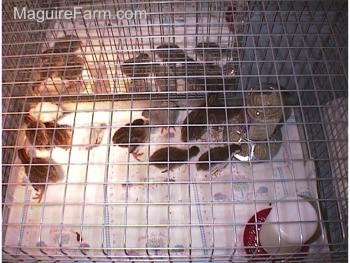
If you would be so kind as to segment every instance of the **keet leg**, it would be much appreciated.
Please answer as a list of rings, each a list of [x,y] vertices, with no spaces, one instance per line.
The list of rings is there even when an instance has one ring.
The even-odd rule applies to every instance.
[[[23,186],[27,186],[25,185],[30,184],[30,182],[27,176],[22,176],[24,177],[20,179],[21,185]]]
[[[220,137],[220,133],[219,130],[215,129],[211,129],[210,131],[210,135],[212,139],[213,138],[215,141],[219,141]]]
[[[161,134],[163,134],[164,130],[168,130],[168,134],[170,129],[171,130],[173,130],[176,134],[176,128],[172,126],[168,127],[162,127],[161,130]]]
[[[140,158],[138,158],[144,154],[142,153],[141,153],[137,150],[136,150],[131,153],[134,158],[139,161],[140,161]]]
[[[41,189],[37,190],[37,191],[34,197],[33,198],[34,200],[38,200],[38,203],[40,203],[42,199],[44,191]]]
[[[212,175],[216,177],[220,176],[222,173],[222,169],[218,168],[214,168],[211,172]]]

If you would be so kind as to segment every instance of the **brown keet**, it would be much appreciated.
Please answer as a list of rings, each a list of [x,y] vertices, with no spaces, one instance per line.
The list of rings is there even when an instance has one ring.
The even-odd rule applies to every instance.
[[[162,148],[154,152],[151,156],[149,160],[150,164],[155,166],[158,168],[163,169],[167,169],[161,172],[165,172],[169,170],[172,171],[173,169],[182,165],[187,161],[198,154],[200,150],[197,146],[192,146],[189,150],[185,149],[181,149],[176,147],[170,147]]]
[[[194,52],[200,59],[205,61],[212,60],[219,60],[225,57],[229,56],[232,51],[230,49],[221,47],[216,43],[214,42],[201,42],[196,45]]]
[[[35,75],[35,80],[43,80],[50,77],[52,78],[57,77],[63,77],[66,79],[72,80],[77,78],[81,75],[83,68],[84,61],[83,57],[76,54],[70,53],[76,51],[81,48],[81,41],[77,37],[72,35],[68,35],[68,36],[58,39],[53,48],[50,48],[44,51],[41,56],[41,63],[39,71],[40,75]],[[69,53],[67,54],[61,54],[63,53]]]
[[[141,143],[145,143],[149,137],[149,127],[145,126],[150,123],[146,120],[140,118],[135,120],[131,123],[126,124],[125,126],[117,130],[114,134],[112,140],[114,144],[118,144],[121,147],[128,147],[129,153],[133,155],[134,158],[140,161],[139,156],[144,155],[137,150]]]
[[[198,162],[196,165],[198,171],[208,171],[210,167],[214,167],[220,165],[224,167],[227,165],[227,160],[230,159],[233,154],[238,153],[242,150],[241,149],[240,145],[234,144],[230,144],[229,146],[225,145],[226,146],[220,146],[212,148],[208,151],[204,153],[199,157]]]
[[[171,43],[165,43],[157,47],[155,52],[158,57],[164,61],[171,62],[178,62],[193,61],[193,59],[188,56],[185,52],[185,51],[181,49],[178,45]]]
[[[152,71],[155,77],[155,83],[157,87],[158,91],[163,92],[173,91],[177,91],[176,70],[176,66],[172,65],[165,65],[156,64],[152,65]]]
[[[45,51],[44,52],[41,58],[40,75],[40,79],[60,77],[64,79],[70,80],[74,80],[78,78],[82,73],[84,66],[85,61],[83,57],[79,55],[75,54],[62,54],[58,53],[52,48]]]
[[[46,122],[43,124],[47,127],[46,131],[48,135],[50,142],[59,147],[65,148],[66,149],[72,146],[72,129],[70,126],[66,125],[61,125],[54,121],[49,121],[51,122]]]
[[[179,114],[179,111],[175,109],[171,109],[171,108],[176,107],[178,107],[176,103],[174,102],[152,102],[151,105],[152,109],[142,111],[142,116],[148,120],[151,126],[164,125],[168,125],[170,126],[176,124],[177,119]],[[161,127],[161,133],[163,133],[164,129],[170,128],[166,126],[162,126],[164,127]],[[172,128],[176,131],[175,127],[170,127]],[[166,108],[169,107],[169,110]]]
[[[191,62],[187,63],[184,63],[176,69],[176,75],[180,78],[186,81],[186,90],[189,91],[212,91],[210,92],[218,91],[223,89],[225,83],[223,80],[223,72],[220,66],[212,63],[206,63]]]
[[[37,199],[39,204],[40,203],[44,192],[46,188],[46,183],[54,183],[60,180],[59,174],[58,173],[59,167],[55,164],[51,160],[46,158],[30,157],[25,149],[23,148],[18,150],[18,156],[25,168],[25,172],[32,186],[37,192],[37,193],[33,199]]]
[[[55,121],[51,121],[43,123],[42,121],[36,119],[29,114],[25,116],[24,121],[27,127],[25,133],[28,140],[33,146],[46,146],[43,148],[48,148],[55,145],[63,148],[67,148],[71,146],[72,142],[72,128],[67,125],[60,125]]]
[[[135,92],[151,92],[152,90],[152,83],[146,79],[133,79],[125,85],[126,88],[128,92],[134,93]]]
[[[85,88],[89,85],[86,81],[80,80],[71,80],[63,79],[59,77],[54,77],[56,78],[49,78],[44,81],[39,83],[38,85],[32,85],[33,95],[43,96],[41,95],[63,95],[70,94],[75,95],[85,90],[87,89]]]
[[[83,70],[85,61],[83,57],[78,55],[72,54],[67,55],[69,56],[64,56],[63,59],[63,65],[58,70],[60,78],[61,77],[64,79],[70,80],[74,80],[78,79],[81,75]]]
[[[41,61],[40,67],[38,71],[41,74],[37,76],[38,80],[43,80],[47,78],[52,78],[59,77],[60,75],[58,66],[59,67],[64,66],[63,57],[60,55],[56,54],[55,50],[51,48],[49,49],[44,51],[40,57]]]
[[[207,123],[209,125],[225,123],[227,119],[228,119],[235,115],[239,114],[240,110],[233,108],[229,108],[225,110],[222,105],[218,105],[214,104],[205,109],[205,104],[202,104],[200,107],[204,109],[196,109],[190,112],[186,118],[183,122],[183,126],[181,130],[181,138],[183,142],[195,140],[199,140],[208,129]]]
[[[57,53],[66,53],[78,51],[82,46],[82,42],[77,36],[73,35],[68,35],[64,37],[62,37],[57,39],[54,45],[53,50]]]
[[[207,119],[206,110],[204,109],[195,109],[190,112],[183,122],[183,125],[181,129],[181,140],[184,142],[201,139],[202,135],[207,131]],[[200,105],[203,106],[205,105]]]
[[[30,144],[34,146],[45,146],[45,149],[51,143],[50,138],[46,131],[46,127],[44,123],[39,120],[35,119],[34,117],[29,114],[24,117],[24,121],[27,127],[25,131],[25,134]]]
[[[122,64],[120,66],[122,73],[129,77],[133,78],[134,77],[147,77],[150,75],[151,71],[151,65],[150,67],[151,60],[148,54],[146,53],[141,53],[137,56],[131,58],[127,60]]]

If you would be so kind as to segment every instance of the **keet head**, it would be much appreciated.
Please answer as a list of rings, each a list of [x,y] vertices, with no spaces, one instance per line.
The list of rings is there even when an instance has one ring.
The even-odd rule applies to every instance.
[[[30,159],[30,158],[25,148],[20,148],[22,149],[18,149],[18,156],[22,163],[28,163]]]
[[[141,126],[141,125],[145,125],[146,123],[146,121],[144,119],[140,118],[139,119],[135,119],[132,123],[132,125]]]
[[[192,146],[189,150],[190,157],[192,157],[196,156],[199,152],[200,151],[198,147],[196,146]]]
[[[230,147],[231,154],[238,153],[241,151],[241,146],[237,144],[231,144]]]
[[[123,143],[128,143],[129,133],[129,127],[123,127],[119,129],[114,133],[112,140],[114,144]]]
[[[31,123],[36,121],[36,120],[32,115],[29,114],[25,115],[24,120],[24,121],[27,125]]]
[[[149,119],[150,117],[150,111],[148,110],[143,110],[142,112],[142,116],[145,118]]]

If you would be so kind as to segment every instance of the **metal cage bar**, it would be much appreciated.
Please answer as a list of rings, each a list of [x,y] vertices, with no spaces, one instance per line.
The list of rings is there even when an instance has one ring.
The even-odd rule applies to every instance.
[[[346,262],[348,238],[347,96],[347,1],[331,1],[144,1],[134,2],[111,0],[47,0],[11,0],[3,4],[3,61],[2,112],[3,142],[2,147],[3,199],[3,257],[7,262],[47,260],[187,262],[192,261],[231,261],[238,262],[271,260]],[[14,8],[25,7],[34,11],[81,10],[109,11],[114,16],[120,11],[145,10],[145,17],[119,18],[109,16],[92,18],[79,14],[73,19],[45,19],[41,23],[30,18],[14,19]],[[298,240],[287,245],[281,229],[293,226]],[[276,230],[276,244],[268,246],[262,232],[269,227]],[[302,208],[305,202],[315,210],[316,218],[307,220]],[[294,207],[293,215],[298,223],[286,220],[282,207]],[[312,236],[306,240],[306,226],[317,226]]]

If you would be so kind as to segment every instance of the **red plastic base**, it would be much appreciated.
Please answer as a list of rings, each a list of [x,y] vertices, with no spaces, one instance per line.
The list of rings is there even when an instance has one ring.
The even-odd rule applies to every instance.
[[[262,225],[265,221],[271,210],[271,208],[266,208],[259,211],[251,217],[245,227],[243,236],[243,240],[245,248],[245,252],[250,255],[254,254],[254,257],[258,257],[262,259],[267,257],[271,257],[263,248],[257,238]],[[309,246],[303,246],[298,253],[292,256],[288,257],[289,260],[293,259],[294,260],[300,260],[304,258],[307,254],[309,250]],[[273,257],[273,259],[277,260],[281,260],[281,258]]]

